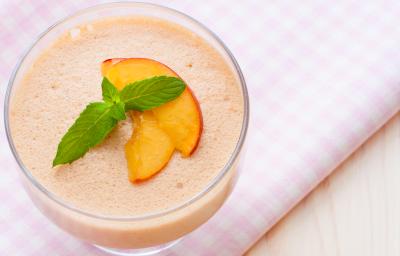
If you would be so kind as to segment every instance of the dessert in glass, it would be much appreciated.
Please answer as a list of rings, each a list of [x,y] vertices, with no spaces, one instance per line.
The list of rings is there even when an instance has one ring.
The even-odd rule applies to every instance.
[[[158,5],[139,3],[111,3],[88,8],[69,17],[49,28],[32,46],[17,66],[10,80],[6,97],[5,114],[6,131],[11,149],[21,169],[21,180],[32,201],[44,215],[63,230],[108,252],[121,255],[150,254],[164,250],[207,221],[223,204],[231,192],[238,175],[238,163],[247,131],[249,111],[246,86],[239,67],[231,53],[217,37],[201,24],[184,14]],[[168,102],[148,110],[130,110],[100,142],[90,147],[84,155],[54,166],[53,158],[58,152],[57,145],[88,103],[100,101],[102,97],[102,80],[106,78],[121,92],[127,85],[157,76],[172,77],[186,85],[177,97]]]

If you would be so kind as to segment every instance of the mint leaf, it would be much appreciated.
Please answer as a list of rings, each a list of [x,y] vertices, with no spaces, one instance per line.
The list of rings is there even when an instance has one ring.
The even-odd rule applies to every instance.
[[[116,87],[105,77],[104,76],[102,83],[102,92],[103,100],[106,102],[112,103],[119,102],[120,100],[119,92],[118,91]]]
[[[175,77],[160,76],[156,76],[151,78],[139,81],[129,84],[123,88],[120,94],[121,101],[125,103],[125,110],[137,110],[142,111],[150,109],[157,107],[178,97],[184,90],[186,86],[184,82],[180,79]]]
[[[90,103],[63,137],[60,143],[59,143],[56,156],[53,161],[53,167],[60,164],[70,163],[81,157],[92,147],[98,144],[110,133],[117,123],[116,114],[118,107],[112,104],[100,102],[96,102],[94,103]]]

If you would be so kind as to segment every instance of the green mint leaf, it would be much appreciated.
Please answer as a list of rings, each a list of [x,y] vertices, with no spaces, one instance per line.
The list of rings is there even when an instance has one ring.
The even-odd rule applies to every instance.
[[[114,118],[116,111],[115,105],[101,102],[94,103],[90,103],[63,137],[60,143],[59,143],[56,156],[53,161],[53,167],[60,164],[70,163],[81,157],[92,147],[98,144],[110,133],[117,123],[117,119]]]
[[[111,106],[111,116],[115,119],[119,121],[121,120],[125,120],[126,118],[125,109],[125,105],[122,101],[115,103]]]
[[[120,100],[120,98],[119,93],[116,87],[105,77],[104,77],[101,85],[102,87],[102,92],[103,100],[106,102],[112,103],[121,101]]]
[[[157,107],[178,97],[184,90],[186,86],[184,82],[180,79],[175,77],[161,76],[157,76],[151,78],[139,81],[129,84],[123,88],[120,94],[121,101],[125,103],[125,110],[137,110],[142,111],[150,109]]]

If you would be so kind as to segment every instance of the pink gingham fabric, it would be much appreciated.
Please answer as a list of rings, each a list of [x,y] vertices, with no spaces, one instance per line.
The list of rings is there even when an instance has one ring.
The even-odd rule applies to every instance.
[[[325,1],[263,1],[253,0],[245,1],[209,0],[205,1],[170,1],[168,6],[184,12],[197,19],[219,35],[232,51],[242,68],[247,81],[251,100],[251,123],[248,135],[247,154],[241,178],[231,197],[219,212],[207,223],[187,237],[165,254],[172,255],[240,255],[250,246],[362,143],[400,109],[400,1],[334,1],[329,4]],[[18,171],[7,145],[3,124],[0,128],[0,255],[104,255],[95,248],[70,236],[57,228],[38,212],[25,194],[17,178]],[[11,71],[21,53],[30,45],[36,36],[54,22],[78,9],[98,3],[98,1],[44,1],[16,1],[0,2],[0,93],[4,95]],[[5,98],[1,97],[1,108]]]

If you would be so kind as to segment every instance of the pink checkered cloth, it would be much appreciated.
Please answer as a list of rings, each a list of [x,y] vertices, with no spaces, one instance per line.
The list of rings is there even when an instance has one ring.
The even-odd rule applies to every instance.
[[[244,71],[251,97],[251,125],[248,135],[248,150],[242,176],[232,195],[220,211],[207,223],[187,237],[170,251],[168,255],[240,255],[262,235],[362,143],[400,109],[400,1],[335,1],[334,5],[321,1],[303,1],[295,5],[290,1],[248,1],[210,0],[203,1],[174,1],[168,5],[194,17],[216,32],[233,52]],[[70,236],[51,224],[38,212],[22,190],[17,178],[18,170],[8,149],[2,124],[1,128],[0,167],[0,255],[103,255],[93,247]],[[3,3],[0,9],[0,93],[4,94],[10,73],[18,58],[39,33],[55,21],[79,8],[98,3],[94,1],[26,1]]]

